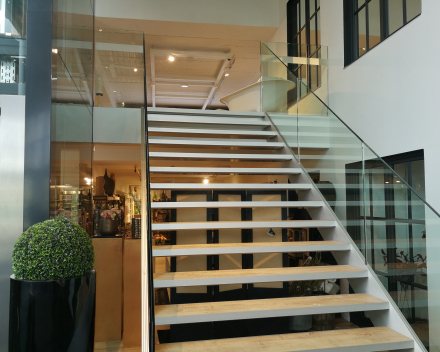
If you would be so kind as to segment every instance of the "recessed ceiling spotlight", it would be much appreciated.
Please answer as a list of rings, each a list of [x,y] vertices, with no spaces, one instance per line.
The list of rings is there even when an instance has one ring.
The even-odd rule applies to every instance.
[[[134,72],[137,72],[138,69],[136,68],[134,68]]]
[[[182,88],[187,88],[189,86],[187,85],[181,85]]]
[[[402,182],[400,180],[396,180],[397,184],[398,183]]]
[[[204,184],[208,184],[209,183],[209,179],[205,178],[203,181]]]
[[[116,93],[116,91],[112,91],[115,93]]]
[[[384,182],[387,184],[389,184],[389,181]]]
[[[99,29],[99,32],[102,32],[103,30],[104,29]]]
[[[122,102],[122,106],[125,106],[125,102]]]
[[[229,77],[229,73],[225,73],[226,78],[228,75]]]
[[[52,49],[52,53],[57,54],[58,53],[58,49],[54,48]]]
[[[171,55],[168,57],[168,61],[173,62],[175,59],[175,57]]]

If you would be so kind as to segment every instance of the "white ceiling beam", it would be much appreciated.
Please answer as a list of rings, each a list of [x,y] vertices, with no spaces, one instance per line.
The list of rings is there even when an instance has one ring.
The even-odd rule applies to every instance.
[[[214,80],[206,80],[188,79],[184,78],[186,79],[178,78],[180,79],[170,78],[164,78],[156,77],[155,79],[156,81],[175,82],[179,82],[183,81],[188,82],[206,83],[213,83],[216,81]]]
[[[230,58],[226,59],[221,67],[220,71],[218,73],[214,86],[211,90],[202,108],[202,110],[205,110],[211,99],[214,95],[222,79],[226,68],[230,62]]]
[[[203,59],[224,60],[230,58],[230,53],[217,52],[201,51],[181,51],[161,49],[150,49],[150,53],[159,56],[167,56],[171,55],[175,57],[191,57],[197,59]]]

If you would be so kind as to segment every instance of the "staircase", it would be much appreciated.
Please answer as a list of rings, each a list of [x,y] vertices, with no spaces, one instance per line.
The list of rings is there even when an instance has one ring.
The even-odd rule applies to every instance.
[[[322,196],[265,115],[261,113],[235,113],[224,111],[208,111],[152,108],[148,110],[151,191],[171,190],[171,201],[152,201],[152,212],[171,209],[171,222],[153,222],[152,231],[171,234],[172,245],[153,246],[153,257],[170,257],[171,272],[154,273],[154,289],[166,289],[171,298],[171,304],[155,305],[155,326],[170,326],[170,343],[156,344],[156,351],[387,351],[395,350],[423,351],[414,341],[413,332],[369,266],[365,265],[360,252],[324,200]],[[293,333],[289,329],[289,317],[319,314],[341,313],[347,319],[350,312],[366,312],[374,327]],[[342,294],[298,297],[289,296],[289,282],[340,279]],[[299,258],[302,252],[312,256],[325,252],[335,265],[309,266],[291,266],[294,258]],[[295,229],[310,237],[292,241],[288,240]]]

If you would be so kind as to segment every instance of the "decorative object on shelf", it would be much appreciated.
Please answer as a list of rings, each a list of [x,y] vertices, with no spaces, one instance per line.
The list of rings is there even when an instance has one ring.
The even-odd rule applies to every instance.
[[[310,296],[321,287],[323,280],[310,280],[308,281],[297,281],[289,282],[289,294],[296,297],[305,296]],[[307,331],[311,329],[313,324],[312,319],[313,315],[304,315],[300,316],[293,316],[289,318],[289,329],[295,331]],[[320,266],[322,265],[320,257],[313,257],[315,258],[309,256],[305,262],[300,266]]]
[[[267,233],[268,236],[273,237],[275,236],[275,233],[271,227],[270,229]]]
[[[141,218],[132,218],[132,223],[131,228],[132,238],[140,239],[141,237]]]
[[[165,245],[166,239],[166,237],[161,234],[155,236],[155,245]]]
[[[109,209],[103,210],[100,214],[100,218],[99,222],[98,231],[102,236],[115,236],[119,231],[119,226],[121,215],[121,211],[116,209]]]
[[[106,193],[109,197],[113,197],[114,192],[115,188],[115,176],[112,172],[110,178],[107,174],[107,169],[105,169],[105,174],[103,177],[105,182],[104,185],[105,195]]]
[[[33,225],[22,234],[15,245],[12,256],[13,274],[10,280],[9,351],[14,352],[23,351],[36,352],[42,349],[50,351],[93,351],[94,341],[95,282],[94,259],[94,250],[91,240],[88,235],[79,225],[64,218],[60,217]],[[76,307],[73,311],[70,307]]]

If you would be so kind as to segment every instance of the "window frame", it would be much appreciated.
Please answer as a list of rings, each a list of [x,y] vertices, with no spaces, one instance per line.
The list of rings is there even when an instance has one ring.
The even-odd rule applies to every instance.
[[[408,21],[407,14],[407,0],[402,0],[402,26],[400,27],[390,34],[389,31],[389,0],[379,0],[380,14],[380,42],[370,48],[369,37],[369,4],[374,0],[364,0],[364,3],[360,6],[358,6],[358,0],[344,0],[343,6],[344,32],[344,66],[346,67],[357,60],[392,35],[420,16],[422,12]],[[365,21],[366,51],[361,56],[359,53],[359,19],[358,15],[365,9]]]
[[[301,46],[306,45],[307,50],[306,55],[308,58],[313,57],[319,53],[321,46],[320,33],[320,24],[318,23],[320,10],[320,4],[318,0],[304,0],[305,12],[304,19],[305,23],[301,23],[301,0],[289,0],[286,5],[287,13],[287,29],[288,55],[294,57],[301,57]],[[321,85],[321,74],[318,66],[306,65],[306,71],[307,85],[309,89],[305,96],[311,93],[310,91],[318,89]],[[289,64],[288,67],[297,78],[302,78],[301,71],[301,67],[305,65]],[[314,44],[316,50],[311,50],[311,24],[314,20],[315,29]],[[312,69],[316,69],[316,82],[316,87],[313,88],[312,83]],[[305,43],[302,42],[301,34],[305,30]],[[311,14],[311,2],[314,2],[314,12]],[[292,97],[288,100],[296,100],[296,97]]]

